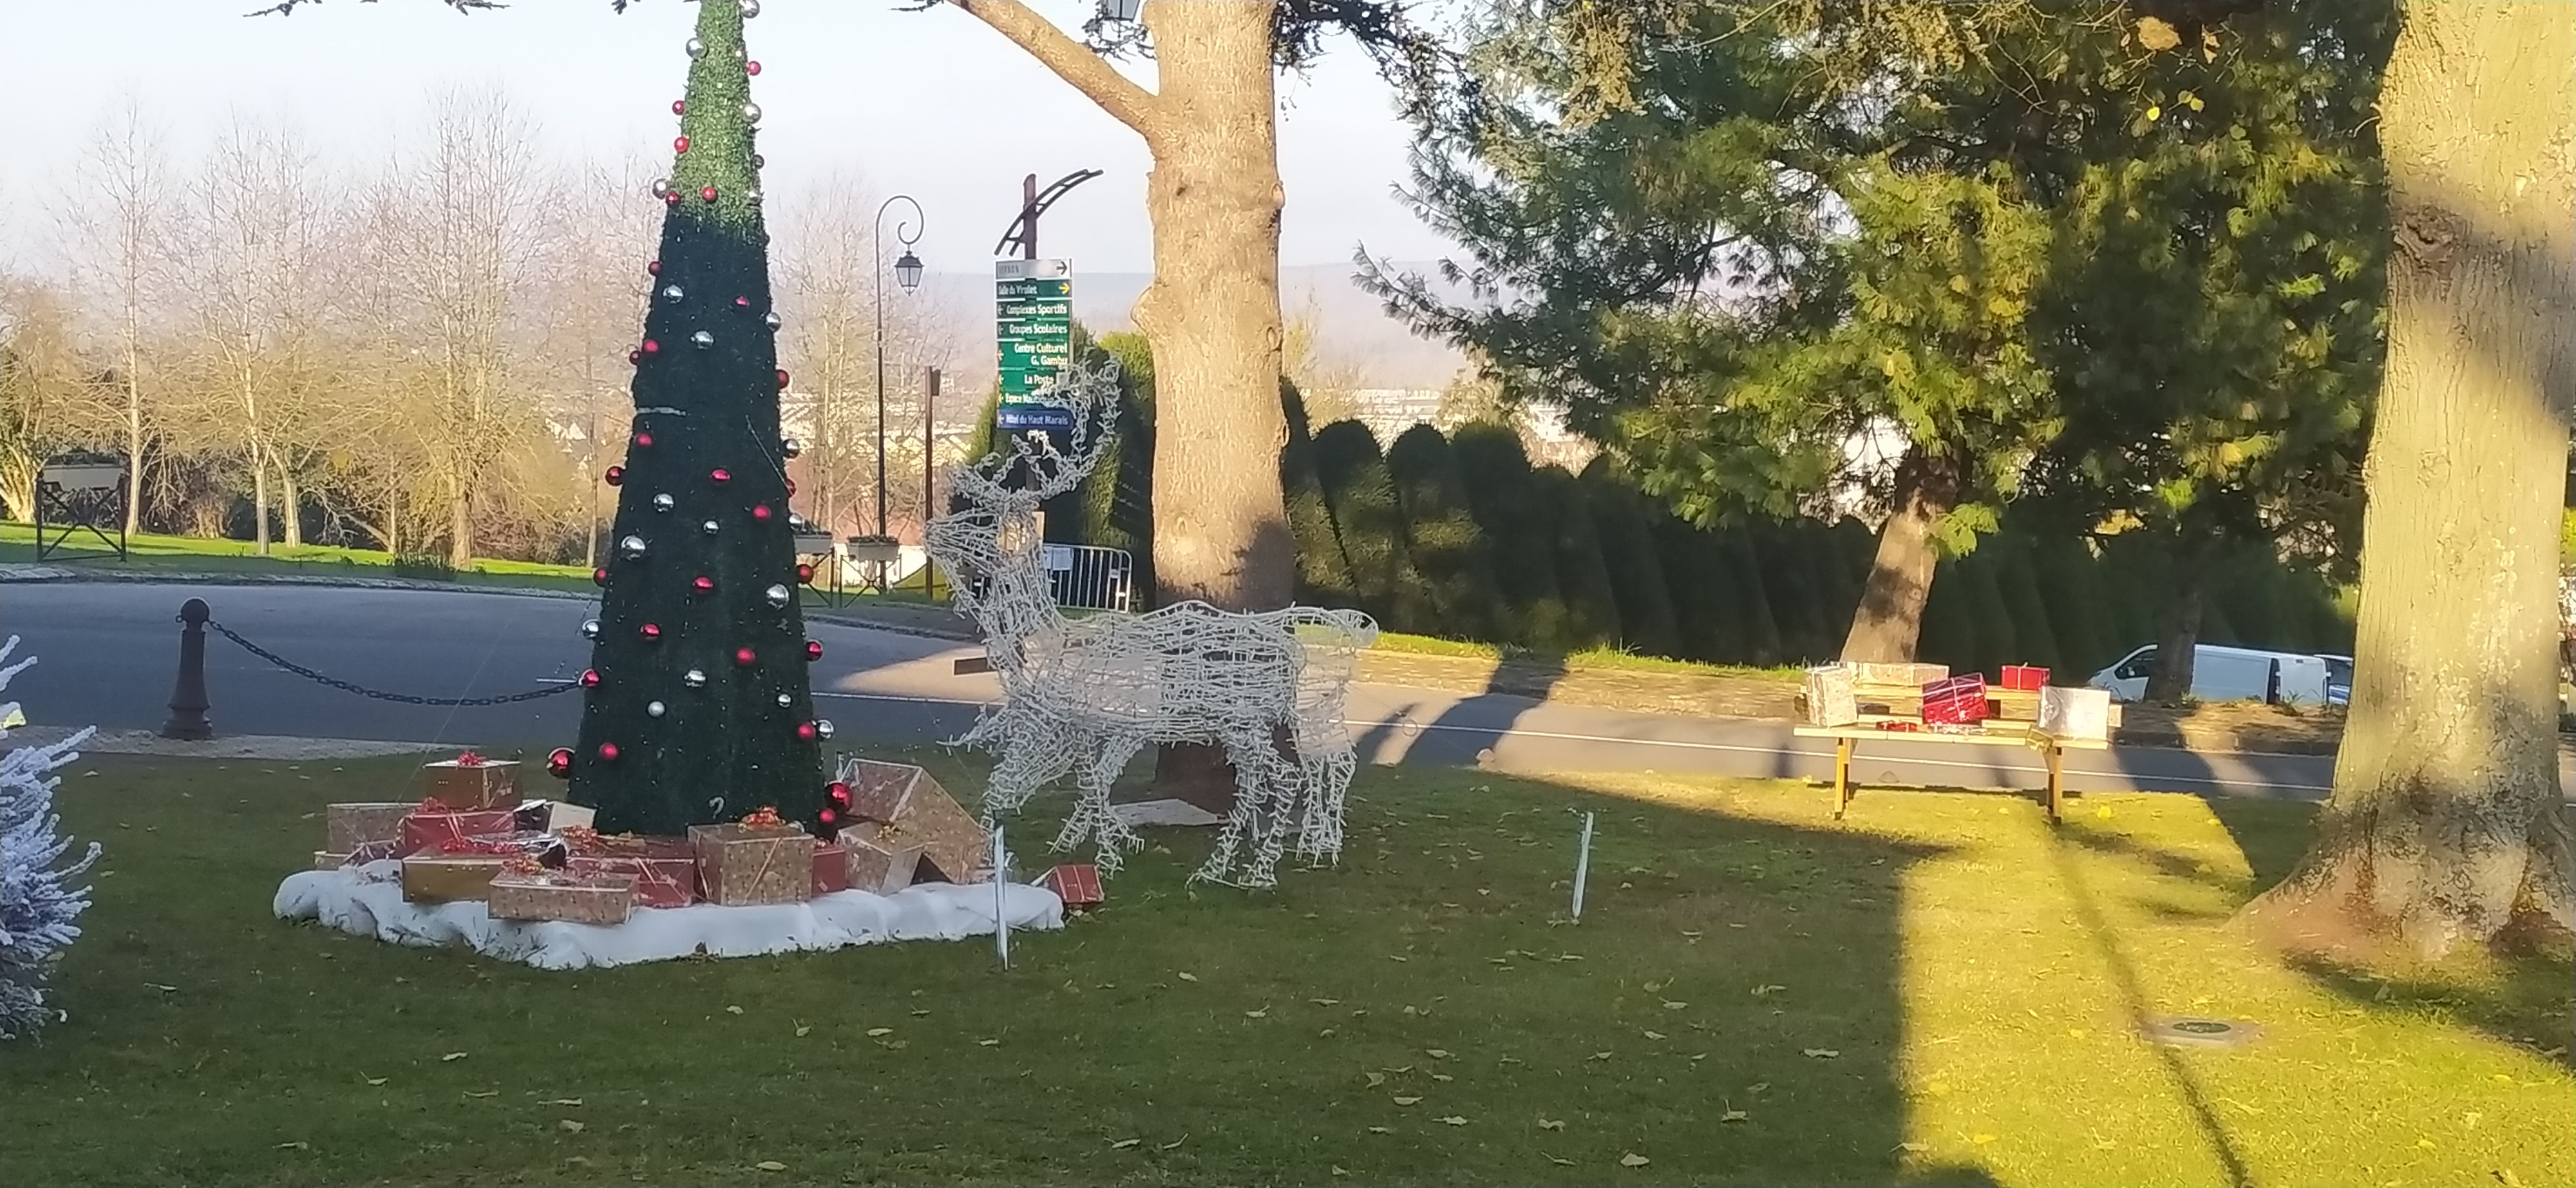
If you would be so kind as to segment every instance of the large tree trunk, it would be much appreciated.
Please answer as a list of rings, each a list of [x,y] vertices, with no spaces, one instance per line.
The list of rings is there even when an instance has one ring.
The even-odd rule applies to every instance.
[[[279,469],[283,543],[290,548],[301,547],[304,543],[300,515],[302,491],[292,470],[281,455],[279,459]]]
[[[2179,703],[2190,694],[2195,676],[2197,643],[2203,617],[2208,563],[2216,545],[2212,534],[2186,520],[2173,552],[2170,592],[2153,667],[2144,692],[2144,701],[2161,704]]]
[[[270,554],[270,508],[267,459],[265,451],[254,445],[251,456],[251,466],[254,482],[254,536],[257,555],[264,557]]]
[[[461,476],[451,480],[449,503],[450,522],[449,545],[449,563],[452,568],[461,571],[468,569],[473,562],[472,505],[470,489]]]
[[[1159,595],[1166,602],[1197,598],[1226,609],[1271,609],[1293,598],[1293,550],[1277,471],[1287,432],[1279,396],[1282,332],[1278,287],[1279,223],[1284,197],[1276,162],[1271,0],[1203,0],[1149,5],[1146,18],[1155,43],[1162,120],[1149,135],[1156,163],[1148,181],[1148,206],[1154,229],[1155,279],[1138,303],[1134,318],[1153,346],[1156,371],[1153,559]],[[1222,812],[1232,804],[1233,775],[1213,747],[1167,748],[1158,763],[1157,784],[1164,792]]]
[[[2576,865],[2556,774],[2554,638],[2557,531],[2569,440],[2566,403],[2576,389],[2576,5],[2418,0],[2409,4],[2383,89],[2381,131],[2392,191],[2396,249],[2390,260],[2389,359],[2369,459],[2355,686],[2334,783],[2314,847],[2297,873],[2253,906],[2253,915],[2297,942],[2392,933],[2429,957],[2461,941],[2489,941],[2516,921],[2576,927]]]
[[[1933,529],[1956,507],[1961,479],[1954,457],[1931,455],[1920,445],[1911,447],[1896,471],[1893,508],[1880,529],[1877,551],[1840,656],[1845,662],[1903,662],[1913,660],[1920,637],[1922,616],[1938,562]]]

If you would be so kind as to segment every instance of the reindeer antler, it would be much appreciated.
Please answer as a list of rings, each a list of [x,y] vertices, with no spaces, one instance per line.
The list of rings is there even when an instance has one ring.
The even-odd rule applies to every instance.
[[[995,509],[1021,503],[1032,506],[1075,489],[1094,470],[1109,437],[1114,434],[1119,401],[1120,371],[1115,359],[1104,359],[1094,366],[1070,366],[1037,392],[1034,401],[1066,408],[1072,413],[1071,454],[1057,452],[1050,436],[1034,433],[1009,440],[1007,445],[951,472],[951,490],[973,505]],[[1010,484],[1015,474],[1023,479],[1016,487]]]

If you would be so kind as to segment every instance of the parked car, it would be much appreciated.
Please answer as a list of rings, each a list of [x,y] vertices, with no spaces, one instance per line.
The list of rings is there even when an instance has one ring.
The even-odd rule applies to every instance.
[[[2338,706],[2348,705],[2350,697],[2354,662],[2352,656],[2321,654],[2318,658],[2326,662],[2328,671],[2326,690],[2326,700],[2328,704]]]
[[[2330,666],[2326,658],[2315,655],[2206,644],[2196,645],[2191,697],[2204,701],[2253,701],[2318,704],[2328,702]],[[2156,662],[2157,646],[2148,644],[2091,677],[2090,685],[2110,691],[2116,699],[2130,701],[2142,698]]]

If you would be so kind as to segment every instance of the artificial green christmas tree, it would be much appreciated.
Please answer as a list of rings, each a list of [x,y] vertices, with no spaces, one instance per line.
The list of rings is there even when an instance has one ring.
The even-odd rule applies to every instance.
[[[687,49],[691,63],[671,178],[654,187],[668,206],[642,343],[632,352],[635,410],[625,464],[603,476],[620,490],[612,556],[595,575],[604,589],[591,669],[580,678],[588,695],[577,747],[555,751],[549,768],[570,780],[570,799],[596,808],[600,831],[671,835],[691,825],[739,819],[764,806],[825,836],[834,831],[836,808],[823,774],[822,747],[832,728],[814,714],[806,666],[821,652],[804,634],[785,465],[796,446],[782,439],[778,400],[788,378],[778,367],[753,132],[760,116],[747,82],[760,68],[744,51],[743,17],[757,14],[757,0],[705,0]]]

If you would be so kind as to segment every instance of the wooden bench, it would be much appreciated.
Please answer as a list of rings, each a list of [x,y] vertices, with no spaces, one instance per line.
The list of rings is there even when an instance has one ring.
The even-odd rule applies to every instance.
[[[2016,745],[2030,748],[2042,756],[2046,765],[2045,805],[2052,824],[2060,819],[2063,792],[2062,755],[2067,749],[2096,750],[2107,749],[2107,742],[2055,737],[2024,724],[2014,723],[1972,733],[1923,730],[1905,731],[1885,730],[1866,724],[1842,727],[1799,726],[1792,731],[1795,737],[1836,739],[1837,743],[1832,789],[1834,818],[1842,819],[1851,796],[1850,766],[1857,743],[1862,740],[1987,745]]]

